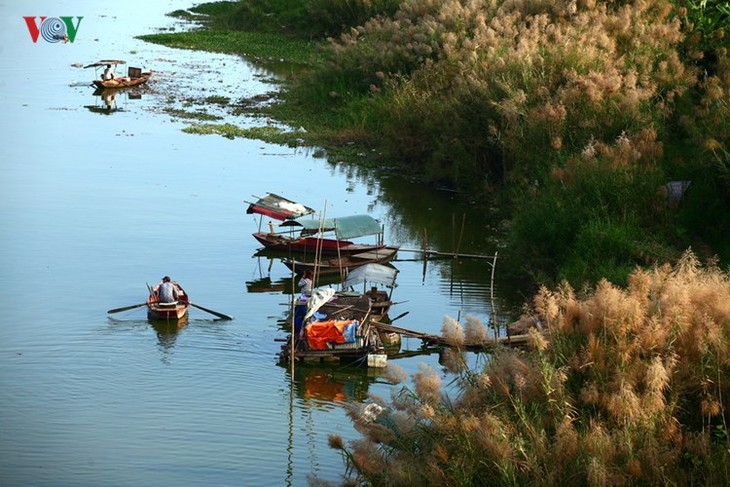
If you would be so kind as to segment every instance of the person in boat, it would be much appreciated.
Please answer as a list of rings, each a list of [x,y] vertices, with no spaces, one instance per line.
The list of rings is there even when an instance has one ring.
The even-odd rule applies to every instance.
[[[177,286],[172,282],[170,276],[164,276],[162,280],[157,289],[158,296],[159,298],[159,302],[163,304],[170,304],[175,303],[178,299],[179,294]]]
[[[115,75],[113,70],[111,64],[107,64],[102,76],[103,81],[104,80],[111,80],[115,78]]]
[[[311,270],[305,270],[304,274],[298,282],[299,289],[302,295],[310,295],[312,290],[313,282],[313,276]]]

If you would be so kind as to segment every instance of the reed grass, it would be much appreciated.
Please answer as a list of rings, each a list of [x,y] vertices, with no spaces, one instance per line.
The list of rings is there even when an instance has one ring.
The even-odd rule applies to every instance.
[[[703,266],[689,250],[674,264],[634,269],[625,288],[603,281],[580,294],[566,283],[552,290],[542,287],[525,316],[541,326],[532,330],[529,348],[525,351],[498,349],[481,369],[455,371],[460,390],[452,400],[443,392],[439,373],[425,366],[412,376],[412,387],[405,387],[387,402],[380,399],[356,407],[360,413],[352,416],[364,438],[351,444],[339,443],[336,447],[343,451],[352,485],[406,485],[726,485],[730,480],[730,441],[727,435],[727,390],[730,379],[730,276],[713,265]],[[464,332],[454,320],[445,319],[444,338],[462,347],[482,332]],[[378,413],[370,416],[361,414],[370,407]],[[472,317],[467,328],[481,327]]]

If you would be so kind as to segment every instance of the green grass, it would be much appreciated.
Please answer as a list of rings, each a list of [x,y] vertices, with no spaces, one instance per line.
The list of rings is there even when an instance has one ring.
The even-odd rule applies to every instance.
[[[280,35],[261,33],[222,31],[192,31],[188,32],[150,34],[136,37],[144,41],[174,48],[241,55],[252,61],[271,62],[282,62],[298,64],[308,64],[316,54],[317,42],[285,38]]]
[[[219,135],[231,139],[238,138],[236,137],[258,140],[286,146],[295,147],[303,144],[303,140],[296,131],[288,131],[275,127],[263,126],[248,128],[242,128],[234,124],[226,123],[221,124],[194,124],[183,129],[184,133],[203,135]]]
[[[220,120],[224,117],[203,112],[192,112],[179,109],[167,108],[165,112],[176,118],[191,119],[199,120],[204,121],[211,121]]]

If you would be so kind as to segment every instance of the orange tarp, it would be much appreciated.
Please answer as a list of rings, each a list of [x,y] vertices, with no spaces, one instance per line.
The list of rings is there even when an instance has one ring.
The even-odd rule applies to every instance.
[[[343,334],[346,327],[354,321],[352,320],[332,320],[324,322],[315,322],[307,325],[305,329],[307,342],[310,349],[317,350],[327,350],[327,342],[341,343],[345,343],[345,338]]]

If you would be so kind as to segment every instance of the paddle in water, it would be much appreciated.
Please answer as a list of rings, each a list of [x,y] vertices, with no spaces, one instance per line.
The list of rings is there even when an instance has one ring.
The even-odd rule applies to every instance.
[[[189,304],[194,307],[209,313],[218,317],[224,320],[233,320],[233,317],[201,306],[191,302]]]
[[[110,314],[115,313],[116,313],[133,309],[138,308],[144,306],[148,303],[140,303],[142,304],[138,304],[119,308],[111,309],[106,312]]]

